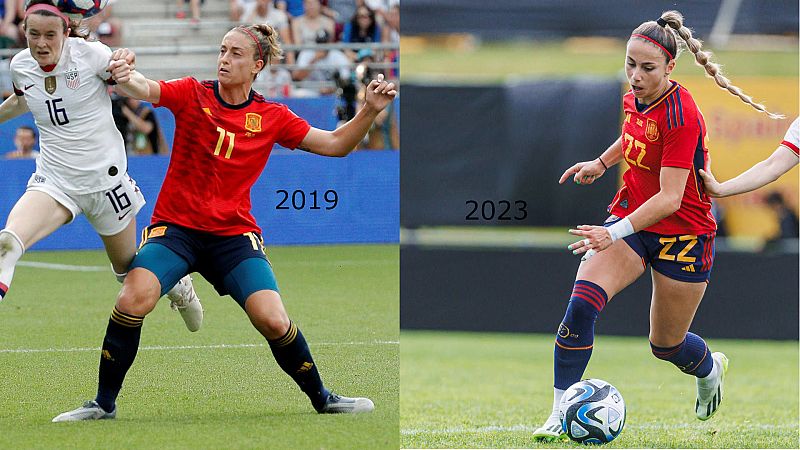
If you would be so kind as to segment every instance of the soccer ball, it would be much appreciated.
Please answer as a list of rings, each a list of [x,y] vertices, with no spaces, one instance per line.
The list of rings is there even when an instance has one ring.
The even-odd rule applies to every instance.
[[[588,379],[575,383],[566,390],[559,405],[559,412],[562,426],[569,438],[574,441],[586,444],[602,444],[610,442],[620,434],[624,425],[626,413],[625,403],[621,395],[615,387],[605,381],[597,379]]]
[[[77,20],[85,19],[94,16],[103,10],[107,4],[109,0],[50,0],[53,5],[72,19]],[[28,5],[26,1],[26,10]]]

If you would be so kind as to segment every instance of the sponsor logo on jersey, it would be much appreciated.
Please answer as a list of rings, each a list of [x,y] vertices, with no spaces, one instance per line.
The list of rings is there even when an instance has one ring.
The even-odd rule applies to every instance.
[[[627,199],[620,201],[619,205],[621,208],[626,209],[628,208],[628,201]]]
[[[209,108],[205,107],[202,108],[202,109],[207,115],[211,117],[212,115],[212,114]]]
[[[31,84],[29,85],[24,86],[24,90],[28,90],[36,84]]]
[[[44,83],[45,89],[48,94],[53,94],[56,90],[57,86],[56,77],[54,76],[49,76],[45,78]]]
[[[46,179],[44,176],[37,174],[35,175],[34,176],[34,182],[37,183],[43,183],[47,180]]]
[[[693,265],[689,265],[681,268],[682,271],[693,272],[695,272],[695,269]]]
[[[652,142],[657,140],[659,137],[659,133],[658,129],[657,124],[654,120],[647,118],[647,124],[645,130],[645,134],[648,140]]]
[[[643,121],[641,119],[637,118],[636,121],[636,125],[640,127],[643,126]]]
[[[79,74],[77,68],[69,69],[65,74],[66,85],[70,90],[75,90],[79,87],[80,83]]]
[[[261,122],[262,116],[258,114],[254,113],[246,113],[245,122],[245,129],[252,132],[256,133],[261,131]]]

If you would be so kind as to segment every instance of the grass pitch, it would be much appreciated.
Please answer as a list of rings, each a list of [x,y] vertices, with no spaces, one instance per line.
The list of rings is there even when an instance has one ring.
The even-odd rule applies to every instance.
[[[119,286],[114,279],[103,252],[30,252],[22,262],[43,262],[95,267],[95,272],[79,272],[18,266],[10,292],[0,306],[0,448],[193,448],[244,448],[305,449],[398,448],[398,373],[399,261],[397,246],[331,246],[327,247],[279,247],[268,249],[288,312],[304,333],[327,386],[344,395],[372,397],[376,405],[375,413],[360,415],[318,415],[291,379],[275,363],[266,341],[256,332],[239,306],[229,297],[222,298],[198,275],[193,281],[206,310],[204,326],[198,333],[188,333],[179,315],[171,311],[165,298],[145,320],[140,350],[119,398],[117,420],[51,424],[51,418],[95,396],[100,347]]]
[[[401,351],[401,446],[407,448],[585,448],[573,442],[550,444],[534,443],[530,435],[550,414],[552,403],[552,365],[554,336],[547,335],[462,333],[403,331]],[[695,383],[693,378],[683,374],[669,363],[655,359],[651,354],[646,336],[631,338],[599,336],[585,377],[603,379],[618,387],[626,402],[627,418],[622,434],[604,448],[798,448],[798,342],[748,341],[708,339],[712,351],[723,351],[730,359],[723,404],[715,416],[707,422],[700,422],[694,415]]]

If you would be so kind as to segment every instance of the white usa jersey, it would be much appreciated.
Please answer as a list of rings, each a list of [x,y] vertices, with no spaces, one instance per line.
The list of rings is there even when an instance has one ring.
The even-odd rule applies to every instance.
[[[46,72],[31,55],[30,50],[26,49],[14,56],[10,65],[15,93],[23,97],[33,115],[40,134],[40,154],[36,161],[36,173],[51,180],[67,193],[84,194],[105,190],[117,183],[127,170],[124,140],[114,124],[107,82],[110,75],[106,70],[110,62],[111,50],[101,42],[88,42],[81,38],[66,38],[60,60],[52,70]]]
[[[790,126],[781,144],[782,145],[792,150],[796,155],[800,156],[800,117],[797,117]]]

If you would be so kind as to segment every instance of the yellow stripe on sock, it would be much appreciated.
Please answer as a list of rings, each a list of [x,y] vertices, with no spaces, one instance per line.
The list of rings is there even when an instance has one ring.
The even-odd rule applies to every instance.
[[[128,327],[141,327],[144,318],[126,314],[121,312],[115,307],[112,311],[111,316],[111,320],[120,325]]]
[[[283,347],[288,345],[292,343],[295,339],[297,335],[298,330],[295,324],[291,321],[289,329],[286,334],[282,337],[276,340],[271,342],[272,345],[278,347]]]

